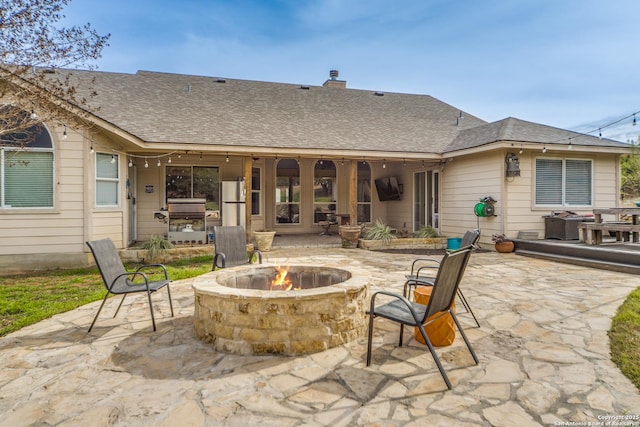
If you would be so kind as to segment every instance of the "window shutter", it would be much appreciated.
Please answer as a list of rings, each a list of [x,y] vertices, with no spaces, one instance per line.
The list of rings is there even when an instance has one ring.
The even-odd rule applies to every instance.
[[[536,205],[562,205],[562,160],[548,159],[536,159],[536,177],[535,181],[536,189],[535,188]]]
[[[53,153],[49,152],[10,152],[6,154],[4,167],[5,179],[5,189],[4,202],[7,207],[17,208],[22,207],[53,207]]]
[[[591,190],[592,174],[591,161],[579,160],[566,160],[565,198],[566,205],[591,205]]]

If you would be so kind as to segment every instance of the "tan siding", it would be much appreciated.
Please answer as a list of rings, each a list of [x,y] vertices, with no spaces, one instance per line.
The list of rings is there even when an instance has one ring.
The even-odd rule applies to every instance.
[[[595,158],[588,156],[581,156],[570,153],[554,152],[548,153],[548,157],[561,158],[574,158],[593,159],[594,205],[588,208],[548,207],[535,207],[535,189],[534,176],[535,158],[542,155],[538,152],[527,151],[518,155],[520,162],[521,176],[505,179],[505,192],[509,208],[505,230],[510,237],[517,237],[518,231],[537,231],[540,238],[544,238],[544,216],[556,211],[570,210],[579,214],[586,215],[592,214],[592,207],[602,207],[617,206],[619,190],[617,168],[617,156],[602,154]]]
[[[137,213],[138,226],[137,231],[138,235],[137,238],[142,241],[146,240],[152,235],[158,235],[165,236],[167,231],[167,226],[160,221],[154,218],[153,212],[161,208],[166,207],[164,203],[164,188],[162,188],[163,178],[165,171],[164,167],[159,168],[154,164],[153,160],[149,162],[149,167],[144,169],[144,160],[138,159],[136,168],[137,174],[137,187],[136,191]],[[173,159],[173,164],[180,165],[186,164],[185,155],[182,159]],[[146,193],[145,188],[149,185],[153,186],[153,193]],[[195,161],[195,158],[190,161]]]
[[[441,205],[440,214],[441,234],[445,236],[461,236],[469,229],[474,229],[480,225],[482,241],[490,241],[490,236],[495,233],[500,232],[502,228],[501,219],[503,202],[501,198],[502,186],[502,170],[499,165],[502,161],[500,154],[478,154],[464,158],[457,158],[447,164],[441,176]],[[477,218],[474,213],[474,206],[483,196],[491,196],[499,201],[495,204],[497,217],[485,218]]]
[[[83,183],[82,178],[84,169],[82,159],[84,145],[82,136],[68,129],[68,139],[57,138],[62,135],[59,128],[58,136],[53,138],[55,153],[55,175],[54,192],[55,208],[39,210],[7,210],[0,213],[0,256],[48,253],[71,253],[84,251],[84,230]],[[54,131],[55,127],[49,127],[49,131]]]
[[[110,238],[115,242],[116,247],[120,248],[124,246],[122,241],[123,229],[123,221],[124,211],[111,211],[109,212],[95,212],[92,217],[93,222],[93,226],[91,240],[95,240],[105,238]]]

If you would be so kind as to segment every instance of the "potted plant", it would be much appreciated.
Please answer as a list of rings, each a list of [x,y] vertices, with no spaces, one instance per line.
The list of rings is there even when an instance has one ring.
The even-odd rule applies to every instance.
[[[266,252],[272,250],[272,245],[276,232],[273,230],[257,230],[252,232],[255,240],[257,249],[262,252]]]
[[[508,253],[513,252],[515,246],[513,241],[504,234],[492,234],[492,240],[495,244],[495,248],[497,252],[504,253]]]
[[[362,225],[339,225],[339,234],[341,238],[342,246],[344,248],[356,248],[358,244],[358,240],[362,231]]]

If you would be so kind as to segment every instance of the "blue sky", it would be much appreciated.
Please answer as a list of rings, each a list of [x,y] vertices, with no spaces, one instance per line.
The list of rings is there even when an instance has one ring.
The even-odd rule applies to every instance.
[[[81,24],[89,22],[102,34],[111,33],[110,43],[97,63],[99,70],[131,73],[144,70],[299,84],[320,85],[326,80],[330,69],[337,69],[349,88],[430,95],[488,121],[499,120],[509,116],[583,132],[591,131],[640,110],[640,88],[638,84],[640,68],[638,2],[633,0],[398,0],[394,2],[377,0],[140,0],[73,0],[65,10],[66,23]],[[603,136],[623,140],[638,140],[640,125],[632,127],[630,119],[602,130]]]

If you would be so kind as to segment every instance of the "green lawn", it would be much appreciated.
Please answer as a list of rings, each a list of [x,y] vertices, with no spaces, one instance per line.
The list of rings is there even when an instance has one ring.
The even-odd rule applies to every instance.
[[[97,268],[46,272],[38,275],[31,274],[0,277],[0,337],[7,334],[50,317],[58,313],[69,311],[85,304],[104,298],[106,291]],[[178,280],[197,276],[211,270],[212,262],[212,256],[203,256],[185,260],[181,260],[165,264],[171,280]],[[126,269],[133,270],[139,265],[129,264]]]
[[[612,321],[612,326],[609,332],[611,347],[611,356],[613,361],[620,369],[635,385],[640,391],[640,288],[633,291],[619,308]]]

